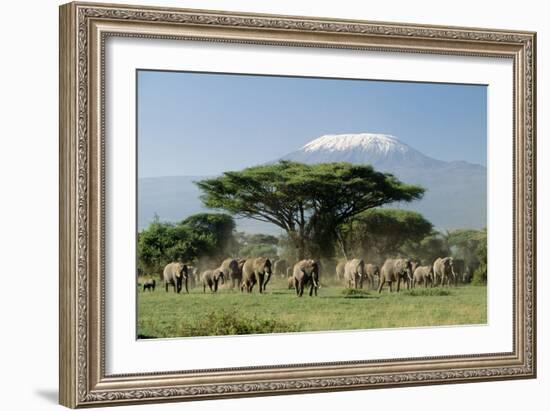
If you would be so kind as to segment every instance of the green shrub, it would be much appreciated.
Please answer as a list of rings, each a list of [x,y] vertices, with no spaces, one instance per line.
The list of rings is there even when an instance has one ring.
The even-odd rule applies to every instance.
[[[481,264],[474,272],[472,280],[472,284],[475,285],[486,285],[487,283],[487,267],[485,264]]]
[[[300,330],[298,324],[290,324],[281,320],[269,318],[259,318],[256,316],[250,316],[236,310],[228,311],[211,311],[206,316],[195,322],[182,322],[179,326],[176,334],[183,337],[191,336],[237,335],[252,334],[277,333],[295,332]]]

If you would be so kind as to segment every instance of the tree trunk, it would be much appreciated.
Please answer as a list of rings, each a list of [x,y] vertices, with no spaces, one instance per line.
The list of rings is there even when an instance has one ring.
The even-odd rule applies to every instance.
[[[347,248],[344,240],[339,230],[337,230],[339,229],[335,230],[336,234],[337,242],[340,247],[342,253],[346,261],[348,261]]]
[[[303,234],[302,234],[295,231],[288,233],[289,237],[291,240],[295,248],[298,261],[302,260],[306,258],[306,242],[304,237]]]

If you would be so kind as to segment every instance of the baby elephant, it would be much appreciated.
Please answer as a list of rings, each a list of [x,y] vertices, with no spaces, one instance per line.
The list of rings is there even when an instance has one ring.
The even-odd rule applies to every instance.
[[[418,284],[424,284],[424,287],[427,288],[430,282],[432,288],[434,284],[433,277],[433,266],[418,266],[414,271],[413,276],[412,287],[414,288],[418,282]]]
[[[156,290],[155,289],[156,283],[154,279],[150,279],[146,281],[145,281],[143,285],[143,291],[147,290],[152,291]]]
[[[203,292],[206,293],[206,287],[209,287],[210,291],[214,293],[218,291],[218,284],[224,284],[224,273],[218,267],[217,269],[204,271],[201,275],[201,281],[203,285]]]

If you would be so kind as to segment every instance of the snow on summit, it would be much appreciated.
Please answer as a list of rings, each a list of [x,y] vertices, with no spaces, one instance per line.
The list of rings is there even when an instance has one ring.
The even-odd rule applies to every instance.
[[[403,153],[409,150],[410,148],[391,135],[366,133],[358,134],[336,134],[324,135],[311,141],[301,148],[307,152],[320,150],[337,151],[357,150],[360,149],[374,153],[387,154],[391,151],[399,151]]]
[[[397,168],[402,168],[406,163],[410,166],[415,165],[424,167],[440,165],[440,161],[429,157],[400,141],[396,137],[384,134],[364,133],[356,134],[330,134],[321,136],[311,141],[299,149],[286,155],[281,159],[296,161],[311,164],[327,162],[349,162],[353,164],[370,164],[384,171],[393,171]]]

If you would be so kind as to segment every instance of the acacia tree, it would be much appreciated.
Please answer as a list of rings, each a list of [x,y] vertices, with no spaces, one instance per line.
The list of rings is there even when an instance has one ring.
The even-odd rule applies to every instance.
[[[334,249],[334,242],[339,236],[339,227],[353,217],[366,210],[396,201],[411,201],[422,197],[424,189],[418,186],[404,184],[392,175],[375,171],[371,166],[353,165],[349,163],[326,163],[311,165],[286,161],[273,164],[252,167],[236,172],[226,172],[220,177],[203,180],[196,183],[203,193],[201,199],[206,207],[225,210],[234,215],[271,223],[283,229],[296,249],[298,258],[328,256]]]

